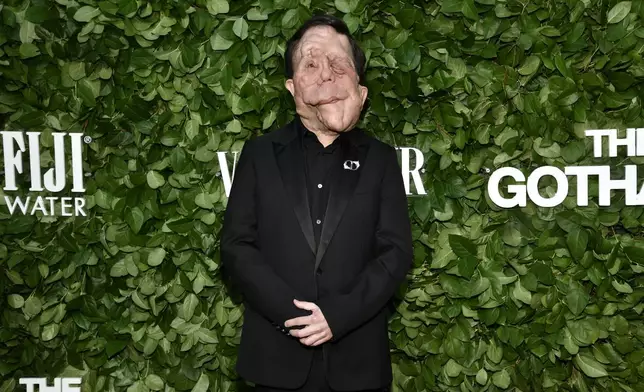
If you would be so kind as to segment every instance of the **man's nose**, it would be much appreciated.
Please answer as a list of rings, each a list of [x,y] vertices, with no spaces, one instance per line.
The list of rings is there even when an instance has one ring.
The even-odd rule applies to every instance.
[[[333,81],[334,75],[329,62],[328,60],[324,60],[321,65],[320,76],[321,82],[332,81]]]

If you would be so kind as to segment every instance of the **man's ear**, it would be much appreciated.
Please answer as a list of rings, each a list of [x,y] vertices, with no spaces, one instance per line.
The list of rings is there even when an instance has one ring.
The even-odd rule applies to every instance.
[[[362,105],[364,105],[365,102],[368,94],[368,89],[366,86],[358,85],[362,101]]]
[[[292,96],[294,96],[294,84],[293,79],[287,79],[285,82],[285,86],[287,90],[291,93]]]

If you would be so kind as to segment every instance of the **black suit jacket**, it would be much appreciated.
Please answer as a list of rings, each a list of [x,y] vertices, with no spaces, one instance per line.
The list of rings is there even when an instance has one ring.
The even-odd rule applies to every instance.
[[[319,245],[316,249],[306,189],[303,152],[299,149],[295,121],[284,127],[244,143],[236,169],[222,228],[220,250],[224,269],[239,286],[245,300],[244,319],[236,369],[243,378],[255,383],[284,388],[297,388],[305,382],[312,358],[313,348],[303,345],[284,328],[284,321],[311,313],[294,306],[293,299],[314,302],[319,306],[334,336],[322,346],[330,386],[338,390],[359,390],[389,386],[392,379],[387,322],[387,306],[397,288],[404,280],[412,262],[412,239],[407,200],[395,149],[357,129],[351,130],[350,142],[342,145],[343,160],[359,161],[358,170],[347,170],[342,163],[331,169],[331,188]]]

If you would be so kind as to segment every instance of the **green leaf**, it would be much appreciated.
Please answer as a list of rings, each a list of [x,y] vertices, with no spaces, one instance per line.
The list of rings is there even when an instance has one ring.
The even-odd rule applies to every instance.
[[[216,33],[211,36],[210,40],[211,48],[216,51],[222,51],[227,50],[232,46],[234,42],[227,39],[223,37],[217,33]]]
[[[532,297],[530,292],[523,287],[520,282],[520,279],[516,279],[514,287],[513,292],[514,297],[524,303],[530,306]]]
[[[106,345],[105,347],[105,351],[109,359],[115,355],[121,351],[127,346],[128,342],[127,340],[109,340]]]
[[[22,43],[20,46],[19,50],[20,56],[21,59],[25,59],[37,56],[41,53],[39,49],[35,44],[31,43]]]
[[[205,373],[202,373],[197,382],[192,389],[191,392],[208,392],[209,390],[210,381],[208,377],[207,377]]]
[[[477,372],[476,376],[476,380],[480,385],[484,385],[486,384],[488,379],[488,375],[485,369],[483,368],[482,368]]]
[[[496,341],[492,340],[487,350],[487,357],[494,363],[500,363],[501,360],[503,355],[503,350],[501,346],[497,345]]]
[[[277,112],[273,110],[271,110],[266,117],[264,117],[262,124],[262,130],[265,130],[271,127],[271,126],[274,122],[275,121],[277,116]]]
[[[165,178],[159,173],[153,170],[148,172],[146,177],[148,186],[153,189],[157,189],[165,184]]]
[[[73,17],[76,21],[81,22],[88,22],[97,16],[101,14],[100,9],[89,6],[83,6],[76,11]]]
[[[162,378],[154,374],[149,374],[145,379],[145,384],[149,389],[156,390],[162,390],[164,385]]]
[[[587,248],[589,239],[586,230],[580,227],[574,227],[568,234],[566,238],[566,242],[571,253],[574,258],[578,260],[582,258]]]
[[[237,119],[232,119],[234,120],[230,121],[226,127],[226,132],[229,133],[235,133],[237,134],[241,132],[242,128],[241,122]]]
[[[17,309],[21,308],[24,304],[24,299],[21,295],[17,294],[10,294],[8,297],[8,303],[12,308]]]
[[[136,277],[137,276],[139,271],[137,266],[133,258],[132,254],[129,254],[124,257],[124,261],[125,267],[129,275]]]
[[[632,288],[628,283],[628,282],[621,283],[614,279],[611,282],[612,286],[619,292],[621,293],[625,293],[629,294],[634,292]]]
[[[640,264],[644,264],[644,247],[636,246],[626,246],[623,248],[624,252],[628,258],[632,261]]]
[[[446,248],[439,248],[432,259],[430,268],[434,269],[438,269],[443,268],[448,265],[451,261],[455,259],[456,257],[455,253],[449,248],[445,247]]]
[[[515,225],[509,223],[505,225],[502,236],[503,240],[507,245],[516,247],[520,245],[522,237],[520,232]]]
[[[540,29],[540,33],[545,36],[550,37],[557,37],[561,35],[561,33],[557,28],[550,26],[544,26],[544,27]]]
[[[233,25],[233,31],[237,37],[239,37],[241,40],[245,40],[248,36],[248,24],[244,18],[242,17],[241,17],[237,19]]]
[[[126,389],[126,392],[149,392],[144,382],[140,380],[137,380],[131,385]]]
[[[24,284],[24,282],[20,275],[17,271],[10,270],[6,270],[6,275],[12,283],[17,284],[15,285],[20,285]]]
[[[450,377],[457,377],[461,372],[463,368],[462,366],[452,359],[450,358],[446,364],[445,363],[445,368],[446,374]]]
[[[185,125],[184,130],[189,139],[194,139],[199,133],[200,125],[198,120],[194,119],[191,119],[186,121]]]
[[[500,388],[505,389],[509,387],[511,381],[510,376],[507,370],[503,369],[503,370],[494,373],[492,377],[493,384]]]
[[[400,47],[408,39],[409,33],[407,30],[399,29],[388,29],[385,35],[385,39],[384,44],[386,48],[393,49]]]
[[[215,313],[218,323],[222,326],[224,326],[227,322],[227,316],[225,310],[221,301],[220,301],[216,303],[215,308]]]
[[[120,277],[128,275],[128,272],[124,260],[120,260],[113,264],[110,270],[110,276],[115,277]]]
[[[335,0],[334,3],[335,7],[340,11],[346,14],[353,12],[356,8],[358,4],[358,0]]]
[[[46,325],[42,328],[41,339],[46,342],[49,341],[53,340],[58,334],[60,330],[60,325],[55,323],[51,323]]]
[[[31,4],[27,10],[24,16],[26,20],[35,24],[41,24],[50,18],[52,12],[51,8],[44,5],[37,5]]]
[[[594,344],[600,336],[600,332],[598,324],[594,320],[590,319],[581,320],[569,321],[567,323],[568,328],[576,344],[580,346]]]
[[[195,294],[189,293],[184,300],[182,309],[183,311],[185,321],[189,321],[192,317],[197,306],[199,302],[198,298]]]
[[[200,207],[206,209],[210,209],[214,207],[214,205],[209,195],[205,193],[201,193],[195,196],[195,204]]]
[[[589,377],[595,378],[608,376],[607,372],[603,365],[594,358],[588,354],[584,353],[580,353],[575,356],[573,361],[578,368],[585,374]]]
[[[96,89],[94,83],[85,78],[78,82],[78,93],[83,102],[86,106],[93,107],[96,105],[96,100],[97,94],[95,91]]]
[[[462,10],[461,10],[464,16],[468,18],[473,20],[478,21],[479,17],[478,15],[478,11],[474,3],[474,0],[463,0],[462,6]]]
[[[261,13],[261,10],[257,8],[250,8],[247,14],[247,19],[251,21],[261,21],[266,20],[268,19],[268,15]]]
[[[23,310],[26,316],[30,318],[34,317],[40,313],[42,309],[42,304],[41,300],[37,297],[32,295],[25,301]]]
[[[464,6],[463,5],[464,0],[444,0],[443,2],[442,0],[440,11],[446,13],[448,13],[461,12]]]
[[[469,239],[465,237],[458,235],[450,234],[448,238],[450,247],[456,255],[460,257],[477,256],[477,249],[475,244]]]
[[[607,23],[612,24],[619,23],[630,13],[632,5],[632,1],[623,1],[616,4],[607,14]]]
[[[569,308],[573,314],[577,315],[581,314],[587,305],[589,300],[589,296],[583,287],[579,284],[573,281],[570,285],[568,292],[566,296],[566,303]]]
[[[566,162],[570,163],[574,163],[580,160],[586,154],[584,142],[580,141],[574,141],[566,144],[561,150],[561,156]]]
[[[294,28],[299,22],[299,18],[298,11],[297,9],[289,9],[284,15],[282,19],[282,27],[286,29]]]
[[[225,14],[229,12],[229,4],[227,0],[207,0],[206,5],[208,12],[212,15]]]
[[[525,60],[523,64],[518,70],[519,74],[524,75],[524,76],[531,75],[535,73],[539,67],[541,61],[539,57],[535,55],[531,55]]]
[[[147,261],[148,265],[152,266],[156,266],[160,265],[163,261],[167,253],[165,249],[161,248],[154,248],[156,249],[152,249],[148,255]]]
[[[421,58],[421,54],[420,49],[417,43],[412,39],[407,39],[404,43],[395,50],[395,56],[396,60],[403,71],[407,72],[412,70],[416,68],[420,65]]]
[[[125,218],[124,216],[126,222],[130,227],[134,233],[139,233],[142,226],[145,221],[145,217],[142,210],[138,207],[126,207],[125,214]]]

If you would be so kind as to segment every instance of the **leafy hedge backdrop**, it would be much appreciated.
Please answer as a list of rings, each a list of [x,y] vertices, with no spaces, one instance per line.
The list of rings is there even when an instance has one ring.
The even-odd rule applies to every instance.
[[[644,158],[593,158],[591,141],[584,137],[585,129],[643,127],[644,67],[643,1],[585,0],[452,0],[404,1],[335,0],[183,1],[89,0],[4,0],[0,5],[0,119],[4,129],[42,131],[42,166],[52,164],[51,132],[83,132],[94,140],[84,146],[89,217],[9,216],[6,205],[0,207],[0,392],[20,390],[20,376],[83,376],[83,391],[236,391],[245,388],[233,369],[243,315],[239,295],[222,279],[217,240],[226,199],[215,151],[240,151],[244,140],[284,125],[295,114],[291,98],[283,86],[283,54],[286,40],[312,13],[329,12],[344,18],[368,55],[370,104],[361,126],[392,145],[417,147],[425,153],[425,196],[409,198],[415,242],[415,262],[407,285],[401,288],[389,329],[394,368],[393,391],[644,391],[644,283],[643,207],[625,206],[623,192],[615,192],[611,207],[597,207],[597,183],[591,182],[591,205],[575,208],[575,183],[566,202],[558,207],[499,209],[490,202],[485,189],[491,170],[510,165],[528,172],[541,165],[613,164],[618,179],[624,164],[644,164]],[[541,181],[543,195],[554,193],[552,180]],[[28,195],[28,176],[21,176],[22,191],[15,194]]]

